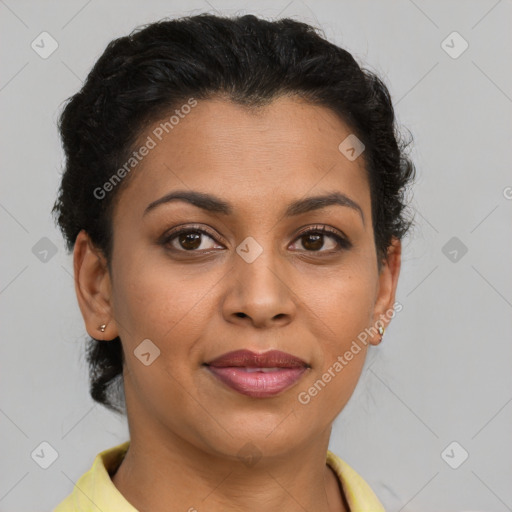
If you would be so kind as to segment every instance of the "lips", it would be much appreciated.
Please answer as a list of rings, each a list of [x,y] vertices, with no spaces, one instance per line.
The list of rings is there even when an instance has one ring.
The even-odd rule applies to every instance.
[[[300,379],[302,375],[310,366],[303,360],[290,354],[275,350],[262,353],[257,353],[247,350],[238,350],[223,355],[205,364],[208,371],[225,385],[242,394],[253,397],[262,398],[274,396],[290,388]]]
[[[307,363],[297,357],[287,353],[275,350],[268,351],[263,353],[257,353],[247,350],[237,350],[239,351],[229,352],[205,364],[215,367],[237,367],[260,368],[285,368],[308,367]]]

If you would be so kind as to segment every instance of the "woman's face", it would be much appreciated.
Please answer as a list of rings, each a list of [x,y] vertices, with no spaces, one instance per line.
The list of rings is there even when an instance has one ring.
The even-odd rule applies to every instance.
[[[400,243],[396,244],[388,263],[378,274],[368,183],[363,158],[338,147],[352,132],[332,111],[293,98],[282,98],[254,113],[221,99],[200,101],[166,131],[158,121],[139,138],[149,149],[133,169],[127,186],[120,193],[113,217],[112,275],[100,276],[98,288],[110,315],[105,340],[120,335],[125,355],[125,389],[131,432],[151,439],[175,438],[215,455],[238,457],[249,449],[271,457],[318,439],[328,439],[332,422],[350,398],[359,378],[368,346],[359,341],[355,351],[353,342],[392,308],[400,264]],[[244,368],[217,371],[206,365],[221,355],[244,349],[258,354],[276,349],[298,358],[307,364],[294,370],[248,371]],[[164,201],[165,196],[177,192],[212,196],[200,207],[183,199]],[[108,319],[84,312],[89,333],[98,338],[97,326]],[[312,198],[337,194],[338,200],[325,203]],[[221,372],[233,380],[230,386],[218,376]],[[368,336],[368,342],[377,344],[380,335]],[[175,236],[177,228],[188,232]]]

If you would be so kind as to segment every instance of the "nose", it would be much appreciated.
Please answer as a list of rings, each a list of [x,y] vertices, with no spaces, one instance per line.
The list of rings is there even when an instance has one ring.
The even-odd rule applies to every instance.
[[[249,324],[256,328],[267,328],[275,326],[283,326],[292,321],[296,311],[296,296],[293,291],[293,278],[291,271],[285,268],[285,262],[280,262],[277,255],[269,249],[265,249],[251,262],[238,254],[234,255],[233,267],[228,279],[229,284],[223,305],[223,313],[227,321],[232,323]]]

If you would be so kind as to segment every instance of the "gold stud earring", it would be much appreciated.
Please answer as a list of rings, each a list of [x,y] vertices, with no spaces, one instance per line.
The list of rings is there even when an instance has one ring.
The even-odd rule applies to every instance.
[[[99,330],[103,333],[104,333],[106,328],[106,324],[102,324],[99,328]]]
[[[385,331],[385,329],[382,325],[378,327],[378,331],[381,336],[381,342]]]

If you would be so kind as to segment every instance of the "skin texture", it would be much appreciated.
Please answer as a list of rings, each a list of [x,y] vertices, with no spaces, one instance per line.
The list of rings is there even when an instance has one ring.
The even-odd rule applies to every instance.
[[[76,293],[89,335],[108,340],[120,335],[126,357],[124,380],[131,446],[113,481],[122,494],[140,511],[189,510],[315,510],[320,512],[349,510],[343,494],[325,460],[333,421],[347,403],[359,379],[368,347],[363,348],[306,406],[297,401],[298,392],[308,390],[365,329],[375,325],[393,307],[400,266],[401,244],[395,238],[379,275],[371,219],[370,192],[362,156],[350,162],[337,147],[352,132],[333,112],[292,97],[282,97],[255,113],[220,98],[200,102],[138,165],[120,195],[113,217],[114,241],[110,275],[103,257],[82,230],[76,241],[74,256]],[[259,352],[276,349],[293,354],[312,366],[293,387],[272,398],[252,398],[235,392],[210,374],[203,363],[230,351],[244,348]],[[174,190],[192,190],[213,194],[232,204],[233,214],[210,213],[180,200],[161,205],[144,214],[147,205]],[[359,204],[365,217],[352,208],[336,205],[285,219],[284,210],[291,201],[334,191],[342,192]],[[161,241],[172,227],[208,228],[216,236],[203,235],[190,251],[179,236],[166,243]],[[343,249],[328,233],[318,242],[300,234],[305,228],[329,226],[347,237],[353,246]],[[151,339],[161,354],[147,367],[133,353],[143,339]],[[235,250],[248,237],[254,238],[264,251],[249,264]],[[261,458],[247,466],[237,454],[245,446]],[[381,339],[379,334],[368,339],[375,346]],[[144,142],[157,123],[140,136]],[[97,327],[107,323],[104,334]]]

